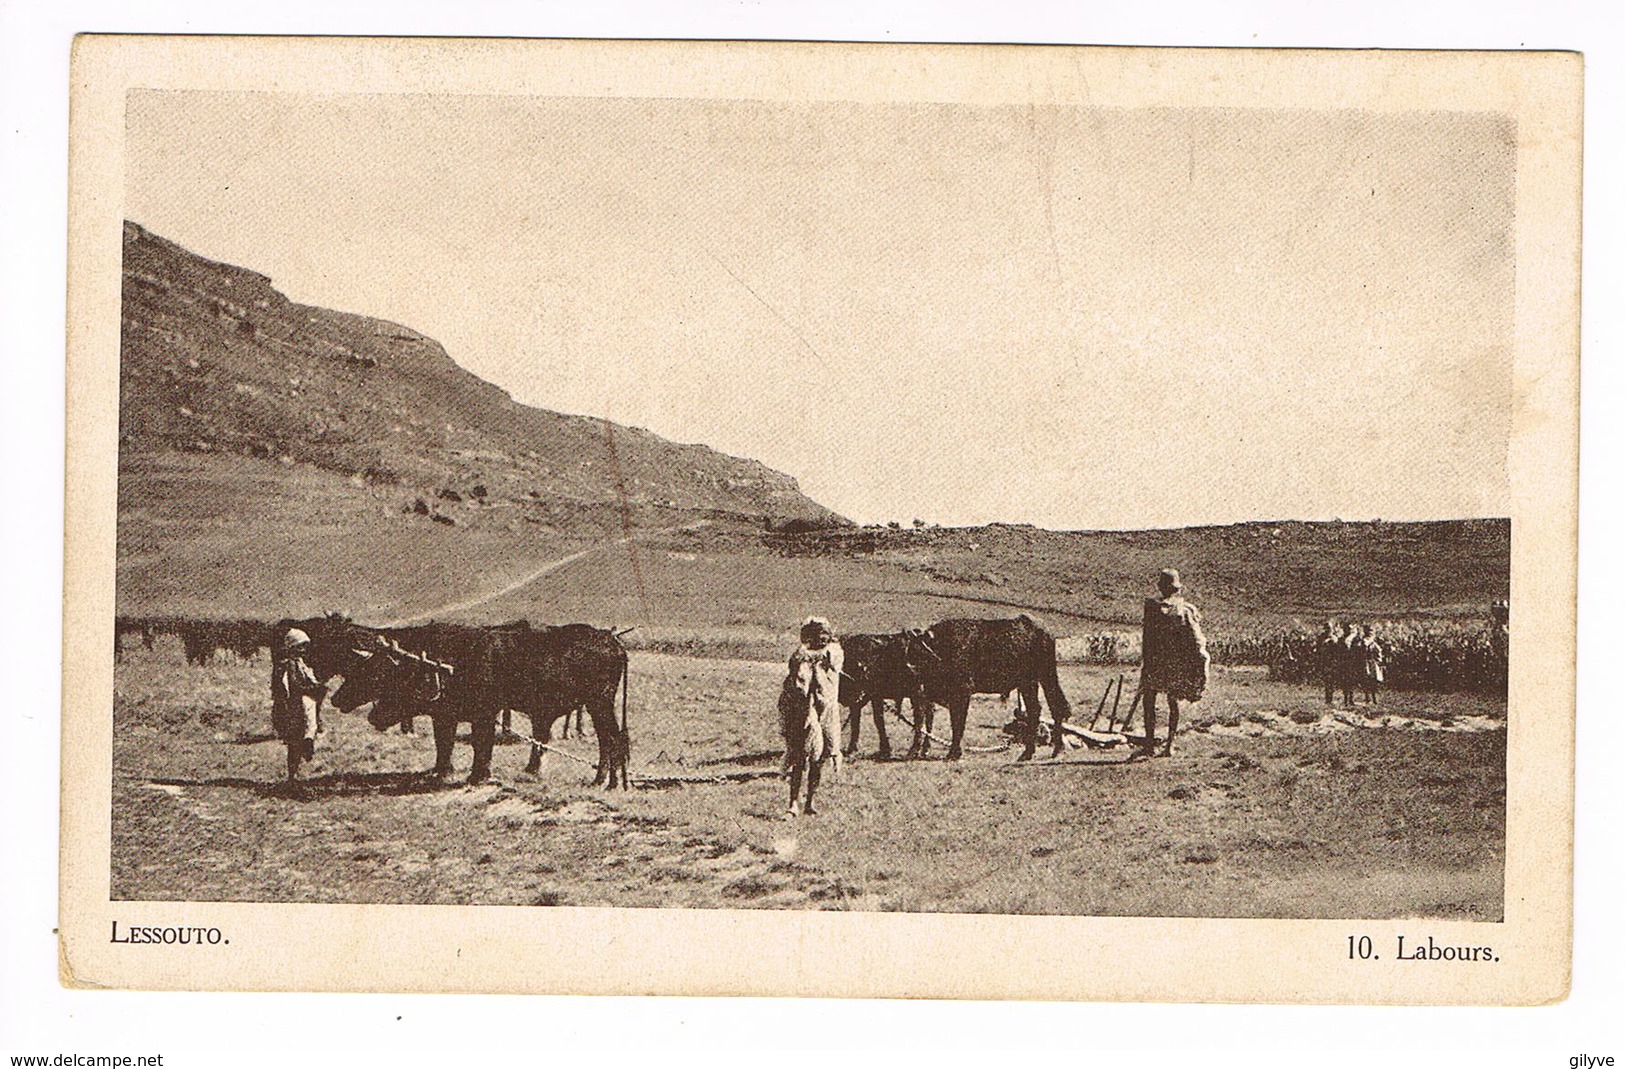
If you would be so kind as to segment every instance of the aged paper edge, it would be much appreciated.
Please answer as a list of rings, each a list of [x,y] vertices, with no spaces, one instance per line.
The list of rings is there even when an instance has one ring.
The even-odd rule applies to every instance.
[[[66,552],[64,615],[61,920],[62,978],[68,986],[161,989],[728,995],[1530,1005],[1562,999],[1568,990],[1571,950],[1577,489],[1581,58],[1571,53],[1444,53],[756,43],[86,36],[75,41],[71,93]],[[1495,925],[1429,920],[1424,926],[1441,941],[1494,942],[1502,963],[1475,973],[1348,962],[1344,942],[1354,927],[1379,939],[1419,929],[1416,923],[605,909],[109,902],[112,641],[125,92],[131,88],[334,93],[427,93],[1157,106],[1499,111],[1516,116],[1519,135],[1514,425],[1510,456],[1514,641],[1509,701],[1506,921]],[[126,924],[212,925],[231,931],[231,952],[205,956],[190,948],[115,948],[106,937],[114,913]]]

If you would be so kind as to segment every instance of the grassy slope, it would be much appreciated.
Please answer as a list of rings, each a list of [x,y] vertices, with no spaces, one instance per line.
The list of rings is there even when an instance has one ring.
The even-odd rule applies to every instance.
[[[424,598],[452,601],[503,585],[531,569],[534,559],[563,555],[585,543],[530,523],[514,533],[501,524],[452,528],[401,515],[396,494],[381,488],[356,488],[337,475],[302,465],[268,474],[262,462],[246,458],[172,454],[126,462],[141,478],[124,480],[118,537],[118,591],[120,612],[276,618],[342,608],[379,620],[421,605]]]

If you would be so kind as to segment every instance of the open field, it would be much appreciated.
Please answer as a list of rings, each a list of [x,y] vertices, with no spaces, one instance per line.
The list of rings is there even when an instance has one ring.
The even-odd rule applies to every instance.
[[[115,899],[732,907],[745,906],[1157,916],[1359,917],[1434,916],[1495,920],[1502,916],[1505,809],[1505,702],[1469,695],[1385,695],[1382,708],[1332,716],[1311,688],[1270,683],[1257,671],[1221,671],[1181,733],[1174,759],[1126,764],[1118,753],[1075,751],[1058,763],[1019,767],[1000,745],[1009,709],[991,697],[974,703],[964,762],[855,760],[822,791],[820,816],[784,822],[785,785],[776,778],[605,794],[584,787],[591,770],[553,755],[537,777],[523,775],[524,747],[499,748],[493,785],[440,787],[414,774],[433,763],[428,735],[375,734],[362,717],[329,712],[317,762],[300,797],[281,790],[282,746],[268,738],[267,664],[221,660],[201,669],[184,666],[177,644],[165,638],[154,652],[134,651],[117,668],[113,732],[112,890]],[[632,666],[633,776],[707,775],[775,769],[780,748],[773,711],[780,664],[637,653]],[[1109,670],[1066,667],[1061,679],[1085,723]],[[563,748],[590,758],[592,741],[570,739]],[[873,725],[864,725],[864,754],[874,752]],[[457,766],[466,773],[470,752],[460,744]],[[908,730],[894,721],[894,746]]]
[[[603,795],[582,787],[591,771],[554,756],[540,777],[522,776],[523,747],[499,749],[496,786],[439,788],[414,774],[432,764],[430,738],[374,734],[362,718],[333,714],[306,797],[281,793],[281,745],[269,739],[266,663],[186,667],[172,637],[152,653],[133,647],[116,671],[112,885],[119,898],[731,907],[745,906],[1197,916],[1501,916],[1505,800],[1505,702],[1473,695],[1389,694],[1390,721],[1329,719],[1312,686],[1269,683],[1261,672],[1220,671],[1170,761],[1123,765],[1120,754],[1073,752],[1063,764],[1015,769],[1012,751],[972,752],[963,763],[856,761],[823,791],[823,815],[788,825],[778,778]],[[1140,600],[1156,567],[1181,566],[1215,648],[1333,616],[1476,629],[1507,587],[1509,527],[1503,520],[1432,524],[1253,524],[1179,531],[1057,532],[1002,525],[973,529],[845,529],[784,536],[738,516],[679,510],[636,513],[629,538],[615,510],[561,500],[435,502],[458,522],[447,526],[405,510],[414,489],[372,484],[311,465],[215,454],[148,453],[123,462],[117,568],[121,613],[268,619],[340,608],[371,624],[432,611],[473,623],[515,619],[631,627],[633,775],[663,776],[772,771],[780,748],[772,706],[790,637],[807,613],[827,615],[841,631],[887,631],[953,616],[1032,616],[1058,636],[1063,659],[1101,633],[1137,632]],[[972,707],[971,747],[998,747],[1009,710],[989,698]],[[1113,670],[1068,665],[1061,679],[1084,716]]]

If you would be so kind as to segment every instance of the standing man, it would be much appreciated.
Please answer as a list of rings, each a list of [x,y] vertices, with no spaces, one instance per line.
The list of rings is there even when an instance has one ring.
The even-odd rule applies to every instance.
[[[1375,625],[1368,624],[1364,626],[1361,642],[1363,661],[1363,688],[1368,704],[1377,705],[1378,693],[1386,678],[1386,651],[1377,636]]]
[[[1365,654],[1360,624],[1350,623],[1340,641],[1338,652],[1338,676],[1343,693],[1345,709],[1355,709],[1355,692],[1362,686],[1365,672]]]
[[[1162,570],[1157,577],[1158,597],[1146,599],[1144,603],[1141,688],[1146,732],[1142,751],[1146,756],[1155,753],[1157,694],[1166,694],[1169,713],[1169,731],[1161,756],[1170,757],[1173,738],[1177,731],[1180,701],[1194,702],[1202,697],[1207,682],[1209,657],[1198,611],[1180,593],[1182,586],[1179,573],[1172,568]]]
[[[800,644],[791,657],[779,700],[780,727],[786,743],[784,764],[790,783],[788,818],[815,813],[813,801],[825,760],[833,759],[839,772],[842,758],[841,739],[842,718],[839,697],[839,682],[844,661],[844,653],[827,620],[816,617],[808,619],[800,630]],[[807,782],[804,807],[799,798],[804,773]]]
[[[318,731],[320,706],[327,693],[327,687],[317,679],[304,658],[310,643],[309,635],[297,628],[292,628],[282,637],[273,660],[271,684],[274,730],[287,746],[287,773],[289,783],[295,782],[301,762],[314,759],[315,739]]]
[[[1490,630],[1491,669],[1492,678],[1498,690],[1504,695],[1508,684],[1510,638],[1509,625],[1510,606],[1508,599],[1499,599],[1491,605]]]
[[[1324,695],[1327,706],[1334,704],[1334,695],[1341,674],[1342,654],[1342,632],[1336,620],[1328,619],[1315,643],[1315,653],[1317,665],[1324,682]]]

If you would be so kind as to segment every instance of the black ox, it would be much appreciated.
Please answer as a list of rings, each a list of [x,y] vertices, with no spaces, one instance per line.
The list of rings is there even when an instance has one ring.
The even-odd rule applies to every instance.
[[[1060,726],[1070,715],[1070,706],[1059,684],[1055,639],[1025,613],[1014,619],[945,619],[922,633],[908,631],[908,660],[919,679],[926,701],[948,708],[953,732],[947,758],[960,758],[970,699],[974,694],[1007,694],[1014,689],[1022,697],[1024,749],[1021,761],[1033,757],[1039,736],[1040,688],[1049,702],[1054,725],[1054,755],[1059,755],[1065,747]]]
[[[910,700],[915,720],[913,741],[909,753],[910,757],[923,756],[928,750],[931,705],[925,700],[918,668],[920,631],[889,634],[849,634],[840,638],[844,658],[839,701],[851,711],[851,730],[846,752],[850,755],[859,749],[864,707],[870,705],[879,742],[878,754],[883,760],[892,756],[884,719],[886,700],[897,700],[899,715],[904,698]]]
[[[554,723],[585,707],[599,744],[599,764],[593,784],[627,788],[630,740],[627,722],[628,654],[615,633],[583,624],[569,625],[508,630],[498,635],[503,708],[524,712],[530,720],[534,737],[526,771],[539,772],[544,745],[551,740]],[[620,720],[617,724],[614,703],[619,689],[621,698]]]

